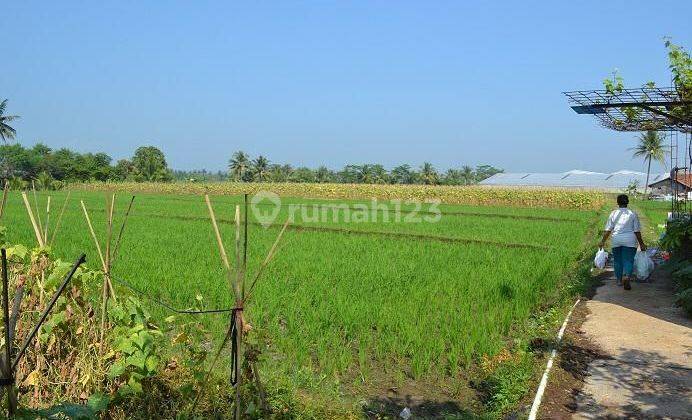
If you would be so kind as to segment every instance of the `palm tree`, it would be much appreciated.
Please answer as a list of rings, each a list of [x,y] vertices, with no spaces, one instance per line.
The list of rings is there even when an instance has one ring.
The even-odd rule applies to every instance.
[[[434,185],[438,183],[438,176],[437,172],[431,163],[425,161],[421,167],[420,174],[424,184],[430,185]]]
[[[647,162],[647,173],[646,182],[644,190],[645,195],[648,186],[652,159],[663,164],[665,161],[665,155],[667,148],[663,145],[664,139],[657,131],[650,130],[645,133],[643,133],[638,136],[639,143],[636,147],[629,149],[634,151],[633,157],[644,157],[644,161]]]
[[[325,183],[332,182],[334,177],[334,176],[333,172],[326,167],[327,166],[321,165],[315,172],[315,174],[316,182],[321,183]]]
[[[269,177],[270,173],[269,170],[269,159],[261,155],[253,161],[253,180],[261,182],[266,181]]]
[[[474,173],[473,168],[467,165],[462,166],[462,176],[466,185],[473,183],[474,177]]]
[[[4,99],[0,104],[0,136],[5,144],[8,139],[15,139],[16,130],[8,124],[10,122],[16,119],[19,119],[20,117],[16,115],[4,115],[6,109],[7,99]]]
[[[249,168],[250,160],[248,155],[242,151],[236,151],[233,155],[229,162],[229,170],[231,178],[237,181],[241,181],[245,179],[245,175]]]

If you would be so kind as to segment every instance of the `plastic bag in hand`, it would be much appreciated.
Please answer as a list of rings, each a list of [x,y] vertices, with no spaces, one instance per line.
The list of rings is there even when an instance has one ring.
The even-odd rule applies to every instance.
[[[603,248],[600,248],[596,254],[595,258],[594,259],[594,264],[596,268],[600,269],[604,269],[606,265],[608,254]]]
[[[637,251],[634,261],[634,273],[639,280],[645,280],[650,276],[654,269],[654,263],[652,259],[648,256],[646,252],[641,251]]]

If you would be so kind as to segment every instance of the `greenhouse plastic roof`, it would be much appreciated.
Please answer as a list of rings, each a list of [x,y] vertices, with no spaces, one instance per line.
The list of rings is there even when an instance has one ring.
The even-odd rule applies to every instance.
[[[526,186],[549,187],[605,189],[625,189],[633,182],[637,182],[638,186],[643,188],[646,181],[646,173],[623,170],[611,173],[604,173],[576,170],[559,173],[498,173],[480,182],[481,185],[496,186]],[[669,174],[651,174],[649,178],[649,184],[665,179]]]

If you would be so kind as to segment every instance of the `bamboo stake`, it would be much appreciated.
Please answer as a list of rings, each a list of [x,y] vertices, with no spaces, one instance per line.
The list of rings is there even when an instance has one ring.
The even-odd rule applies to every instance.
[[[207,373],[208,378],[220,353],[226,344],[234,327],[236,334],[234,345],[236,350],[234,360],[238,375],[231,374],[236,378],[235,389],[235,403],[234,418],[241,419],[241,391],[243,379],[242,368],[244,357],[242,346],[245,325],[244,316],[244,306],[250,298],[254,286],[264,270],[275,254],[282,237],[288,226],[290,219],[285,222],[280,232],[260,267],[246,296],[245,291],[245,276],[247,252],[247,213],[245,217],[245,225],[242,261],[241,256],[240,213],[240,206],[236,204],[235,213],[235,256],[236,262],[235,279],[225,250],[214,212],[208,194],[205,194],[205,200],[210,216],[217,243],[228,279],[235,298],[236,304],[233,314],[233,321],[212,363],[212,367]],[[258,374],[250,358],[247,365],[258,385],[263,408],[266,406]],[[192,405],[192,411],[196,407],[200,393]]]
[[[70,197],[71,191],[68,191],[67,195],[64,202],[57,220],[56,223],[49,245],[53,244],[57,234],[60,224],[68,202]]]
[[[129,204],[124,216],[115,245],[113,251],[113,255],[111,259],[111,265],[114,262],[118,254],[119,248],[126,224],[128,218],[135,198],[135,196],[132,196]]]
[[[106,273],[108,274],[110,271],[111,244],[112,234],[112,227],[115,196],[114,192],[111,197],[110,204],[106,196],[106,205],[109,210],[107,217],[107,238],[106,242],[105,263]]]
[[[104,279],[102,287],[101,323],[100,340],[100,344],[99,348],[102,355],[104,347],[104,337],[105,333],[107,308],[110,285],[109,286],[110,278],[110,247],[112,232],[112,221],[113,209],[115,198],[115,194],[113,194],[109,207],[107,195],[106,198],[106,203],[107,209],[110,207],[107,217],[107,235],[105,259],[103,263],[104,270]]]
[[[116,196],[114,192],[111,198],[109,215],[108,216],[107,242],[106,247],[106,255],[105,255],[107,271],[107,282],[111,297],[115,300],[115,293],[110,279],[112,262],[111,248],[112,236],[113,218],[114,204]]]
[[[248,293],[248,300],[251,295],[255,285],[258,279],[259,279],[265,268],[273,258],[279,243],[290,222],[290,218],[288,218],[284,224],[280,232],[267,255],[258,270],[250,286]]]
[[[240,315],[235,317],[236,329],[237,332],[236,337],[236,345],[238,357],[239,374],[237,377],[237,381],[235,385],[235,419],[241,419],[241,397],[242,375],[242,362],[243,356],[242,350],[243,324],[242,320],[243,318],[243,314],[241,310]]]
[[[48,244],[48,234],[50,217],[51,201],[51,196],[47,196],[46,217],[46,222],[44,228],[44,235],[43,240],[44,238],[44,243]]]
[[[235,211],[235,246],[236,268],[236,278],[234,291],[237,301],[241,303],[244,296],[244,284],[242,275],[240,251],[240,206],[236,204]]]
[[[83,200],[80,200],[81,206],[83,210],[90,232],[93,240],[94,240],[104,271],[106,270],[105,262],[101,248],[98,240],[94,230],[89,216]]]
[[[208,194],[205,194],[205,199],[210,215],[211,220],[218,246],[224,266],[228,272],[231,268],[223,243],[218,226],[213,208],[212,207]]]
[[[32,186],[34,201],[35,208],[38,221],[38,225],[40,229],[41,233],[43,231],[42,222],[39,210],[38,203],[37,195],[35,187],[34,180],[32,180]]]
[[[237,377],[237,381],[235,385],[236,389],[236,393],[235,418],[240,420],[241,406],[242,368],[244,358],[242,348],[242,340],[244,324],[244,314],[242,310],[235,316],[236,330],[236,336],[237,362],[240,374]],[[236,300],[236,307],[243,307],[244,284],[240,287],[243,282],[240,258],[240,206],[236,205],[235,210],[235,225],[236,229],[235,234],[236,277],[234,284],[234,292]]]
[[[243,237],[244,241],[243,250],[243,271],[246,272],[247,270],[247,256],[248,234],[248,195],[246,192],[244,195],[244,232]]]
[[[8,194],[9,188],[9,184],[6,180],[3,190],[3,193],[2,200],[0,203],[0,219],[1,219],[4,213],[4,211]]]
[[[26,192],[22,192],[22,197],[32,225],[36,237],[40,247],[42,247],[45,245],[43,242],[41,231],[38,226],[34,217],[33,211],[29,203]]]

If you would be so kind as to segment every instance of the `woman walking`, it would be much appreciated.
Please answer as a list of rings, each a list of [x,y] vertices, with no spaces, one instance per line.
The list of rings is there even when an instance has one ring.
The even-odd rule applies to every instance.
[[[627,194],[620,194],[617,198],[618,209],[611,212],[606,223],[603,237],[599,245],[602,250],[607,240],[611,236],[612,254],[614,257],[614,270],[618,285],[623,285],[625,290],[631,290],[631,278],[633,270],[635,256],[638,244],[641,250],[645,252],[646,248],[642,238],[640,223],[638,216],[635,212],[627,208],[629,201]]]

